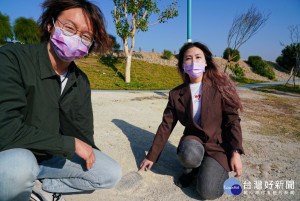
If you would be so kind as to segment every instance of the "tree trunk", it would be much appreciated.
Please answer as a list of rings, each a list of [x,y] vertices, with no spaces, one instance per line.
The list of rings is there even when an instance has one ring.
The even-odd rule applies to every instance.
[[[296,77],[296,71],[297,65],[296,68],[294,70],[293,74],[293,78],[294,88],[296,88],[295,75]]]
[[[229,60],[227,60],[227,64],[225,66],[224,71],[225,75],[226,73],[227,68],[231,65],[231,61]]]
[[[130,83],[131,80],[130,77],[131,61],[131,55],[129,55],[126,57],[126,61],[125,76],[125,81],[126,83]]]
[[[227,63],[225,67],[224,72],[226,75],[226,71],[228,67],[229,66],[231,61],[231,57],[229,47],[228,45],[228,54]]]
[[[127,38],[123,38],[124,53],[125,53],[126,60],[125,75],[125,82],[128,83],[130,82],[130,76],[131,60],[131,56],[130,52],[128,48],[128,36]]]
[[[123,38],[124,54],[125,52],[126,60],[125,77],[125,81],[126,83],[130,83],[130,76],[131,62],[132,58],[133,50],[135,43],[135,39],[134,35],[136,30],[134,22],[132,23],[134,24],[133,27],[134,27],[131,33],[131,46],[129,50],[129,48],[128,41],[129,37],[125,38]]]
[[[291,70],[289,78],[287,81],[285,85],[287,85],[288,84],[290,79],[291,79],[293,75],[293,72],[294,66]]]
[[[228,67],[228,61],[226,65],[225,64],[224,72],[226,75],[226,71]]]

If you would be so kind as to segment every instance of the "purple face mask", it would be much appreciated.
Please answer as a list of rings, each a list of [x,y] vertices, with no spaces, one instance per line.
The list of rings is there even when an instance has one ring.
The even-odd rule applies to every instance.
[[[51,38],[51,42],[53,49],[54,47],[55,52],[60,59],[67,62],[72,61],[78,58],[80,58],[86,56],[91,45],[87,46],[82,43],[82,39],[78,36],[76,35],[68,36],[64,35],[62,29],[59,27],[55,27],[55,31],[52,37]]]
[[[205,63],[203,62],[198,62],[196,63],[184,64],[184,72],[188,74],[190,76],[195,79],[202,75],[203,72],[205,72]]]

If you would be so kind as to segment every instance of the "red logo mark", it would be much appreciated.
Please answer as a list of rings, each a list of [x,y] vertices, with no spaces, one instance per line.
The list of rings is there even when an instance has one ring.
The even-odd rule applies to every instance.
[[[201,94],[197,95],[195,95],[195,99],[199,100],[201,98]]]

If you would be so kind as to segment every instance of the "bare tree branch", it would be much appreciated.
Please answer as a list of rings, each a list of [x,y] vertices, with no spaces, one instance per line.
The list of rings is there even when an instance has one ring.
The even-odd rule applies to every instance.
[[[126,1],[122,3],[122,5],[124,10],[126,22],[128,23],[127,9],[127,0],[124,0]]]
[[[263,27],[268,19],[269,19],[270,13],[264,15],[258,11],[258,9],[252,5],[248,10],[246,13],[244,13],[237,15],[234,19],[230,30],[229,31],[227,42],[228,43],[228,47],[232,47],[232,49],[238,49],[254,35]]]
[[[228,34],[227,41],[227,45],[228,49],[230,48],[234,50],[237,50],[244,44],[260,30],[266,23],[270,16],[270,13],[264,14],[258,11],[256,7],[252,5],[248,10],[246,13],[243,13],[238,15],[234,17],[231,27]],[[228,54],[228,60],[229,64],[230,62],[233,57],[233,55]],[[226,65],[224,72],[226,72],[227,67]]]
[[[148,27],[152,26],[161,22],[164,18],[162,18],[160,19],[154,23],[147,25],[147,27]]]

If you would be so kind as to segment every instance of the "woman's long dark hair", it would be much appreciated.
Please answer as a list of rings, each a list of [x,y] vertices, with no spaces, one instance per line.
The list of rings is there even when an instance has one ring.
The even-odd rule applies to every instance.
[[[92,25],[94,37],[94,41],[97,45],[93,44],[90,49],[91,50],[96,49],[97,52],[104,53],[111,49],[112,43],[110,38],[107,33],[105,29],[104,18],[102,13],[99,7],[90,2],[86,0],[45,0],[42,5],[44,11],[40,17],[38,21],[40,26],[41,36],[41,41],[49,41],[50,37],[50,33],[48,31],[48,24],[53,25],[52,19],[56,20],[61,13],[65,10],[73,8],[81,8],[90,20]]]
[[[229,79],[227,75],[221,72],[214,62],[212,56],[212,54],[208,48],[208,47],[203,44],[198,42],[193,42],[195,43],[186,43],[180,50],[178,60],[178,70],[183,80],[183,82],[189,83],[190,79],[188,75],[184,72],[183,66],[184,60],[184,55],[187,50],[193,47],[196,47],[202,50],[204,54],[207,65],[205,69],[205,74],[204,72],[203,77],[204,81],[208,79],[212,82],[213,86],[217,88],[221,95],[223,100],[223,104],[226,104],[239,109],[242,110],[242,105],[239,97],[235,88],[235,84]]]

